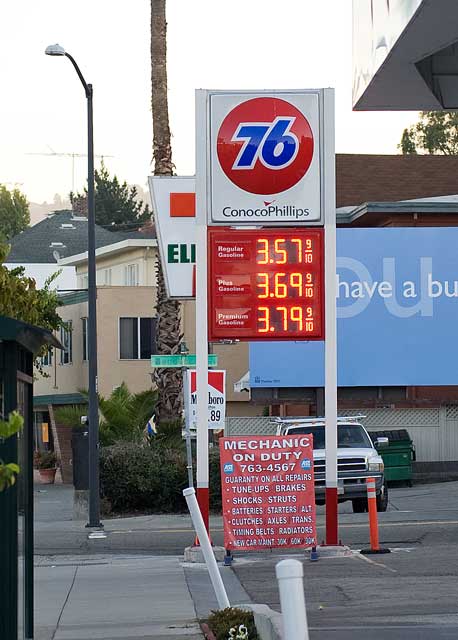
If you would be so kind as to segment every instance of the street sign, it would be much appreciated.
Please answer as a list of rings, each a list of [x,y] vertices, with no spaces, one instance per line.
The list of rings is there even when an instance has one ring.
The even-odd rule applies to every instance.
[[[197,139],[198,154],[206,153],[203,168],[205,172],[208,224],[243,225],[323,225],[322,198],[324,176],[322,152],[323,130],[323,90],[303,90],[274,92],[262,91],[208,91],[205,103],[207,125]]]
[[[151,355],[151,368],[196,368],[196,354],[177,354],[175,355]],[[208,354],[208,367],[216,367],[218,364],[218,356],[215,354]]]
[[[225,380],[225,370],[208,370],[208,377],[207,417],[208,425],[208,429],[220,430],[224,430],[225,425],[226,405]],[[184,387],[185,391],[185,416],[187,428],[195,430],[197,427],[197,393],[196,370],[185,371]]]
[[[196,229],[195,206],[195,177],[185,177],[155,176],[149,178],[149,187],[154,210],[154,218],[158,239],[159,251],[167,293],[168,298],[181,300],[195,298]]]
[[[323,257],[323,229],[296,228],[251,230],[209,229],[209,339],[272,340],[324,340],[323,287],[324,280]]]

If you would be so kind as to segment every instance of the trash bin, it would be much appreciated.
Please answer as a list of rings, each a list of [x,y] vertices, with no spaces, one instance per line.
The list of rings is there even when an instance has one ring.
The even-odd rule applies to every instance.
[[[72,450],[73,483],[76,490],[89,490],[89,442],[87,425],[84,427],[72,428],[72,436],[71,440]]]
[[[405,481],[408,486],[412,486],[412,463],[415,459],[415,452],[414,445],[406,428],[395,430],[371,431],[370,435],[373,440],[376,447],[384,462],[385,468],[385,477],[387,481]],[[389,441],[387,446],[377,446],[376,441],[378,437],[386,437]]]

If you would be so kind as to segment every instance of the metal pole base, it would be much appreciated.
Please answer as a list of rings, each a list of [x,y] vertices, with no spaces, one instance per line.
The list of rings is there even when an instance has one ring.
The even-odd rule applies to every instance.
[[[326,487],[325,493],[326,515],[326,545],[336,546],[339,544],[338,537],[338,491],[337,487]]]

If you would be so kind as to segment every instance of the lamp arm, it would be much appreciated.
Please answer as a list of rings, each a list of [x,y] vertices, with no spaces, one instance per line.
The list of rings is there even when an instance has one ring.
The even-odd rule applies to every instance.
[[[68,53],[66,51],[65,55],[71,62],[74,67],[79,78],[85,90],[86,96],[88,99],[92,94],[92,85],[88,85],[84,78],[80,69],[74,58]]]

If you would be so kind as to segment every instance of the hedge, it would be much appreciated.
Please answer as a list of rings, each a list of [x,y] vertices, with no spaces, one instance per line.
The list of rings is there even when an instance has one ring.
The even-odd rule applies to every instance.
[[[181,491],[188,486],[186,454],[184,446],[175,448],[152,445],[145,445],[134,443],[121,443],[101,449],[100,468],[101,499],[115,513],[145,512],[152,513],[180,513],[188,511]],[[219,467],[219,452],[216,447],[210,451],[210,508],[214,511],[221,510],[221,485]]]

